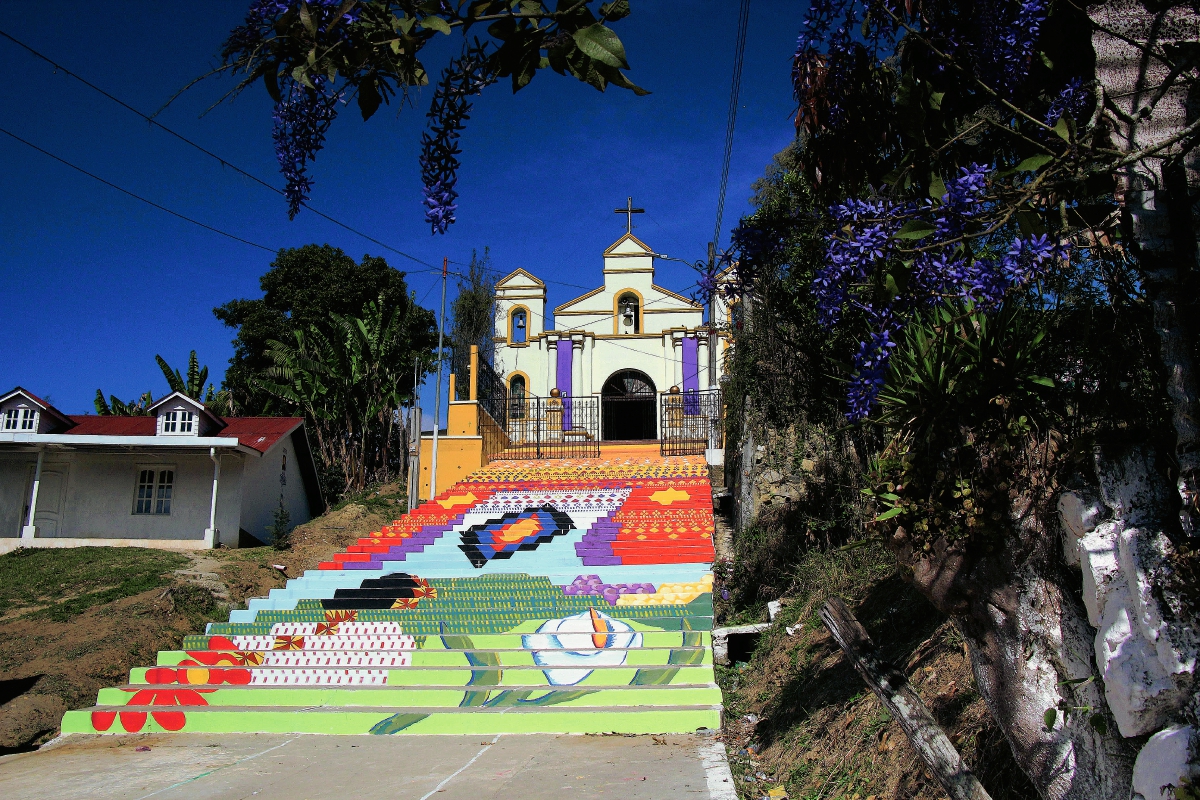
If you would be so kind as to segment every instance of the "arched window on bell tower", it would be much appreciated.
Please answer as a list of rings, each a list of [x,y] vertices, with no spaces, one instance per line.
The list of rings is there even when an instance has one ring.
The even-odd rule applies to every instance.
[[[509,340],[510,344],[523,344],[527,343],[528,326],[528,313],[526,309],[522,307],[518,307],[511,312],[510,323],[510,333]]]
[[[635,334],[640,333],[640,298],[632,292],[626,292],[618,298],[617,308],[618,312],[617,329],[619,334]]]

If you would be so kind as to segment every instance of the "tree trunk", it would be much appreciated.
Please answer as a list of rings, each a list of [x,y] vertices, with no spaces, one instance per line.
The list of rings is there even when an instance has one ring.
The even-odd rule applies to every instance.
[[[978,688],[1012,748],[1016,761],[1045,798],[1052,800],[1127,800],[1132,772],[1132,752],[1113,726],[1093,664],[1093,630],[1088,626],[1085,609],[1066,587],[1071,585],[1057,549],[1058,537],[1039,516],[1026,495],[1013,500],[1013,535],[998,538],[991,553],[980,552],[982,546],[937,541],[930,553],[916,551],[901,528],[890,542],[901,563],[910,568],[913,582],[937,608],[951,617],[965,638]],[[1090,717],[1097,712],[1108,725],[1104,735]],[[1046,711],[1056,709],[1053,728],[1046,725]]]

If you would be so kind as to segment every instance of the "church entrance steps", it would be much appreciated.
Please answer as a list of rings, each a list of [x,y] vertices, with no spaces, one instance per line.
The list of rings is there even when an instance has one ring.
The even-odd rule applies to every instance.
[[[350,710],[311,708],[272,710],[243,707],[188,709],[186,724],[187,733],[228,733],[399,734],[469,734],[478,735],[542,733],[602,734],[606,733],[660,734],[719,729],[721,722],[721,706],[703,705],[668,708],[612,709],[527,708],[501,707],[456,709],[375,707]],[[172,718],[157,705],[144,706],[67,712],[63,720],[62,733],[152,733],[180,730]],[[93,719],[95,715],[103,715],[98,724]]]
[[[331,559],[199,634],[186,636],[180,649],[158,653],[155,666],[132,669],[127,684],[99,691],[96,707],[66,714],[63,732],[116,733],[142,731],[337,733],[668,733],[720,727],[721,699],[712,664],[712,497],[703,458],[662,458],[652,446],[605,448],[600,458],[494,462]]]
[[[525,649],[504,649],[478,648],[473,650],[363,650],[320,652],[274,651],[262,653],[260,662],[255,668],[270,669],[274,668],[401,667],[457,667],[470,666],[467,654],[489,654],[503,667],[536,666],[533,653]],[[690,663],[711,663],[712,650],[707,646],[683,648],[653,647],[646,646],[637,648],[610,648],[611,652],[624,653],[624,664],[635,666],[667,664],[674,653],[676,658],[688,657]],[[241,657],[227,651],[159,651],[156,666],[179,666],[186,661],[203,663],[207,660],[233,662]],[[131,682],[146,682],[144,678],[147,668],[136,668],[131,673]],[[691,656],[699,660],[692,662]]]

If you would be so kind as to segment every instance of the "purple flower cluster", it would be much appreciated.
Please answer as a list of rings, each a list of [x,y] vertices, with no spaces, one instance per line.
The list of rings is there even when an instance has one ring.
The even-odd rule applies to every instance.
[[[652,594],[656,591],[654,585],[649,583],[619,584],[605,584],[597,574],[587,576],[577,576],[571,584],[563,587],[563,594],[569,596],[598,596],[612,606],[616,606],[619,596],[626,594]]]
[[[1081,78],[1072,78],[1066,85],[1057,97],[1052,101],[1045,118],[1045,123],[1051,127],[1065,114],[1078,122],[1081,118],[1087,105],[1090,93],[1084,88],[1084,84]]]
[[[848,389],[848,417],[853,420],[866,418],[886,380],[888,361],[904,319],[913,312],[951,298],[971,299],[982,310],[996,309],[1008,294],[1040,278],[1051,261],[1063,255],[1064,249],[1045,235],[1013,239],[1002,256],[971,255],[971,249],[961,247],[962,237],[984,226],[983,215],[990,210],[986,165],[973,163],[948,182],[940,203],[897,203],[885,198],[867,200],[851,199],[831,209],[836,232],[827,236],[827,263],[817,272],[812,286],[820,322],[829,326],[838,324],[845,309],[853,308],[870,323],[872,331],[854,354],[852,375]],[[880,300],[877,288],[888,274],[906,276],[904,293],[892,284],[885,300]],[[901,253],[899,235],[907,223],[927,233]],[[979,241],[981,252],[994,252],[1000,244],[999,236]]]
[[[1049,0],[1019,0],[1013,9],[1013,0],[984,0],[979,6],[979,40],[971,44],[980,54],[978,69],[981,78],[1004,96],[1012,97],[1022,85],[1027,75],[1040,33],[1048,12]]]
[[[237,53],[248,54],[261,44],[273,30],[278,19],[285,14],[299,9],[301,0],[254,0],[249,8],[243,24],[233,30],[224,45],[225,54]],[[318,33],[326,33],[337,17],[342,5],[342,0],[307,0],[308,11]],[[347,38],[346,26],[358,21],[362,10],[356,6],[341,15],[341,24],[337,30],[337,39]]]
[[[460,57],[452,61],[446,68],[436,90],[427,116],[430,120],[429,131],[422,134],[422,152],[419,158],[422,174],[425,217],[434,234],[444,234],[455,220],[457,193],[456,189],[459,149],[458,142],[471,108],[470,98],[495,81],[495,76],[488,66],[485,48],[478,45],[469,49]]]
[[[882,324],[881,329],[871,333],[867,340],[861,343],[853,359],[853,372],[847,388],[847,416],[851,421],[866,418],[886,381],[888,363],[892,349],[896,346],[893,336],[899,331],[900,326],[892,318]],[[879,316],[890,317],[890,313]]]
[[[286,180],[285,195],[287,199],[289,219],[294,219],[303,203],[307,200],[312,187],[312,180],[307,174],[307,166],[323,146],[328,129],[337,114],[337,104],[341,94],[328,91],[327,80],[317,75],[312,80],[315,89],[291,81],[274,109],[272,137],[278,162]]]

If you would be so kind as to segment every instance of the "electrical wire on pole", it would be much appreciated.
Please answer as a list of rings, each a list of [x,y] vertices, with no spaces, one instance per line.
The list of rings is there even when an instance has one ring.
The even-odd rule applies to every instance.
[[[434,424],[432,442],[430,490],[429,500],[435,499],[437,492],[438,445],[439,439],[441,390],[442,386],[443,348],[447,276],[448,268],[448,258],[444,258],[443,264],[442,279],[441,310],[439,320],[438,349],[437,356],[438,365],[435,392]]]
[[[750,0],[741,0],[739,12],[734,64],[733,68],[731,92],[727,118],[727,124],[716,220],[709,258],[709,267],[712,268],[716,250],[720,241],[724,209],[732,152],[735,126],[741,85],[748,21]]]

